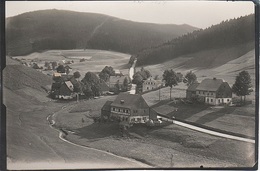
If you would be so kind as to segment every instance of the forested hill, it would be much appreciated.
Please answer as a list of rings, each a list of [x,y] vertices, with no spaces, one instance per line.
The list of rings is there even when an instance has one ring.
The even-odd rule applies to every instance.
[[[110,50],[128,53],[136,53],[141,50],[153,46],[155,46],[184,34],[196,30],[197,28],[184,24],[185,25],[177,25],[171,24],[167,25],[135,22],[121,19],[105,15],[92,13],[87,13],[59,10],[44,10],[25,13],[17,16],[11,17],[6,19],[6,33],[7,53],[14,55],[21,55],[37,51],[49,49],[61,49],[88,48]]]
[[[220,49],[225,47],[227,49],[233,47],[239,47],[238,51],[239,53],[234,54],[238,57],[243,55],[254,48],[254,39],[255,35],[254,30],[254,15],[249,15],[247,16],[241,17],[224,21],[219,24],[210,27],[203,30],[202,29],[193,31],[192,33],[189,33],[174,39],[158,46],[152,48],[148,48],[140,52],[136,55],[138,59],[137,65],[143,65],[156,64],[164,62],[180,56],[211,49]],[[242,45],[244,44],[247,46],[243,46],[242,50],[240,45]],[[250,46],[247,45],[250,44]],[[222,57],[225,58],[225,56]]]

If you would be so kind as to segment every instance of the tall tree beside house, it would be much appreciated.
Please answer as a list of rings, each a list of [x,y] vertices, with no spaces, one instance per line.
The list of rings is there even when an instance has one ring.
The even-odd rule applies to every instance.
[[[121,89],[119,83],[119,81],[117,81],[117,83],[115,85],[115,92],[114,90],[115,94],[119,94],[119,93]]]
[[[93,97],[94,95],[91,88],[91,85],[87,82],[83,83],[82,81],[82,91],[85,95],[87,98]]]
[[[80,76],[81,76],[79,71],[77,71],[73,73],[74,78],[77,78],[75,79],[80,78]]]
[[[246,96],[247,95],[248,95],[253,91],[252,89],[251,78],[248,72],[246,71],[242,71],[242,73],[241,71],[237,77],[236,75],[236,80],[232,87],[232,90],[236,95],[241,97],[241,101],[242,103],[242,98],[244,95],[244,102],[245,104]]]
[[[100,82],[98,77],[95,73],[89,72],[88,71],[85,75],[85,77],[80,81],[84,83],[82,84],[88,85],[92,88],[91,89],[93,96],[99,96],[100,94]]]
[[[187,73],[184,78],[183,81],[187,86],[189,86],[195,82],[196,80],[197,82],[197,76],[194,74],[196,73],[194,73],[191,71]]]
[[[58,73],[65,73],[65,67],[63,65],[59,65],[56,70],[57,70]]]
[[[103,69],[100,73],[99,75],[100,79],[105,80],[103,81],[108,81],[109,77],[111,76],[115,76],[115,72],[113,68],[114,67],[109,66],[105,66],[105,68],[103,68]]]
[[[144,79],[146,80],[148,78],[152,76],[150,72],[147,70],[143,68],[145,67],[142,67],[141,70],[141,74],[142,74]]]
[[[50,63],[46,61],[44,65],[45,67],[49,69],[50,67]]]
[[[52,70],[55,70],[56,66],[57,68],[57,63],[58,62],[54,61],[50,64],[52,64]]]
[[[106,83],[109,79],[110,75],[104,72],[100,72],[99,74],[99,78],[105,81]]]
[[[178,78],[176,73],[171,69],[172,70],[165,70],[163,74],[163,80],[165,80],[165,86],[169,86],[170,88],[170,99],[171,101],[171,97],[172,87],[178,85]]]
[[[126,92],[128,90],[129,82],[129,81],[126,77],[123,82],[123,84],[122,91]]]

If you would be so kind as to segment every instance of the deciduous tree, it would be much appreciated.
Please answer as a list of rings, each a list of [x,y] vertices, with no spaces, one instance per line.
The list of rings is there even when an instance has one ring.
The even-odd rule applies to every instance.
[[[195,82],[196,80],[197,82],[197,76],[191,71],[187,73],[184,78],[183,81],[187,86],[189,86]]]
[[[171,101],[171,97],[172,87],[178,85],[178,79],[176,74],[172,69],[170,70],[165,70],[163,74],[163,80],[165,81],[165,85],[169,87],[170,87],[170,99]]]
[[[242,73],[241,71],[237,77],[236,75],[236,80],[232,87],[232,90],[236,95],[241,97],[241,101],[242,103],[242,98],[244,95],[244,102],[245,104],[246,95],[248,95],[253,91],[252,89],[251,78],[248,72],[246,71],[242,71]]]

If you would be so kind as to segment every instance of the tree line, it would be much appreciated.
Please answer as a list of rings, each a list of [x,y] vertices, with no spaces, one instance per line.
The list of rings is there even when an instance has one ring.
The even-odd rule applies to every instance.
[[[255,38],[254,27],[254,15],[249,15],[247,16],[241,17],[224,21],[223,20],[220,24],[214,25],[205,29],[196,30],[171,40],[160,45],[154,47],[148,48],[136,54],[137,59],[137,65],[157,64],[174,58],[179,56],[197,52],[204,50],[214,49],[218,48],[227,47],[227,48],[246,43],[254,42]],[[250,50],[254,48],[253,44],[249,47],[244,47],[248,49],[240,49],[241,53],[245,51]]]

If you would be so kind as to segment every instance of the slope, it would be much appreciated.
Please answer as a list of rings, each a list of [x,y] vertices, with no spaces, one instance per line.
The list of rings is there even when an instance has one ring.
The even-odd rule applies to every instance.
[[[22,55],[37,51],[48,49],[63,49],[88,48],[119,51],[120,52],[135,53],[142,49],[160,44],[179,36],[197,29],[197,28],[187,25],[175,25],[142,23],[125,20],[101,14],[87,13],[59,10],[44,10],[40,11],[30,12],[12,17],[6,19],[6,30],[7,50],[10,55]]]
[[[140,52],[136,55],[138,59],[137,64],[138,65],[159,64],[166,61],[183,56],[189,57],[189,54],[196,54],[197,52],[197,57],[193,61],[189,61],[190,65],[205,67],[211,68],[222,64],[240,56],[245,54],[254,48],[254,43],[255,38],[254,29],[254,15],[249,15],[247,16],[241,17],[234,19],[224,21],[219,24],[210,27],[203,30],[197,30],[167,42],[156,47],[146,49]],[[201,57],[199,56],[207,51],[208,58]],[[218,49],[224,49],[224,52],[219,51]],[[201,61],[204,58],[203,64]]]

